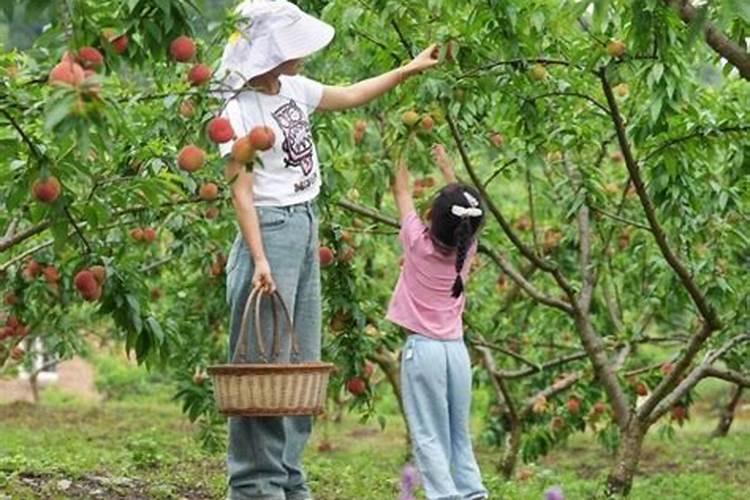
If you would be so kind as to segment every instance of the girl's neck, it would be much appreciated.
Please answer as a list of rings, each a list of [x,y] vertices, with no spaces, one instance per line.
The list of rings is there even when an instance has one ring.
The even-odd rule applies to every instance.
[[[277,95],[280,91],[281,83],[277,74],[267,73],[268,74],[261,75],[249,80],[248,85],[254,90],[261,93],[269,95]]]
[[[453,253],[457,250],[455,247],[451,247],[445,244],[432,234],[430,230],[429,235],[434,247],[444,254],[448,255]]]

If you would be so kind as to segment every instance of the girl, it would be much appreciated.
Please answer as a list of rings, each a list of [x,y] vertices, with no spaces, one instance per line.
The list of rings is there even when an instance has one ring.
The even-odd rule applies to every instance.
[[[334,36],[334,29],[286,1],[245,1],[236,9],[241,21],[240,31],[232,37],[225,48],[219,72],[226,101],[223,116],[229,119],[237,137],[244,136],[257,126],[270,127],[275,137],[272,149],[257,154],[259,159],[251,173],[241,164],[229,159],[226,176],[234,179],[231,192],[240,230],[231,249],[227,264],[227,297],[230,308],[230,354],[238,340],[242,311],[252,286],[269,293],[277,289],[290,309],[299,339],[302,363],[320,360],[321,328],[321,297],[319,267],[318,222],[313,203],[320,190],[319,164],[307,117],[316,110],[341,110],[360,106],[387,92],[406,79],[437,64],[437,46],[428,48],[407,65],[370,79],[345,87],[326,86],[298,75],[302,59],[325,47]],[[229,498],[233,500],[307,500],[312,498],[302,468],[301,457],[312,428],[312,416],[230,418],[228,460]],[[254,342],[249,342],[250,362],[260,361]],[[288,362],[290,349],[287,342],[276,362]],[[233,142],[221,146],[222,156],[231,156]],[[272,330],[269,325],[260,325],[269,345]],[[270,311],[265,311],[264,318],[271,318]]]
[[[435,145],[433,153],[447,184],[434,199],[429,214],[430,224],[425,226],[415,211],[409,183],[409,175],[403,160],[399,163],[392,188],[401,220],[400,239],[405,256],[400,276],[389,307],[387,318],[407,331],[408,336],[402,354],[401,376],[404,405],[416,459],[429,500],[476,500],[488,498],[472,449],[469,425],[472,383],[470,361],[463,339],[462,315],[465,303],[464,282],[468,274],[468,264],[477,251],[475,237],[484,219],[478,193],[474,188],[457,183],[453,166],[442,145]]]

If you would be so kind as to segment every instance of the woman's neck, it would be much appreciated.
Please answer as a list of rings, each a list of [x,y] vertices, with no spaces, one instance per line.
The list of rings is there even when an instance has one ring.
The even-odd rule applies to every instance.
[[[278,75],[268,73],[256,77],[249,80],[248,84],[253,90],[270,95],[275,95],[279,93],[281,85]]]

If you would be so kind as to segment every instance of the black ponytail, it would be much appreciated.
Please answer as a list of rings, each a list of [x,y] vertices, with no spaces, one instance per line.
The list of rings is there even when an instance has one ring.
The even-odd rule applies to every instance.
[[[461,273],[462,273],[465,263],[471,241],[472,241],[473,231],[471,223],[468,217],[464,217],[455,229],[456,253],[456,257],[455,268],[457,275],[452,288],[452,297],[457,298],[464,292],[464,285]]]
[[[446,186],[440,191],[432,203],[430,232],[433,239],[439,243],[441,247],[456,252],[455,270],[457,275],[452,287],[451,293],[454,298],[459,298],[464,291],[464,282],[461,274],[476,234],[485,219],[482,210],[477,215],[476,210],[481,208],[480,194],[471,186],[454,183]],[[459,206],[463,211],[453,211]]]

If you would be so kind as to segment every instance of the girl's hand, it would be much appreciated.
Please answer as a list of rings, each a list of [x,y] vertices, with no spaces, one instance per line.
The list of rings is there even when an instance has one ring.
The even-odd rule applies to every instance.
[[[443,144],[437,144],[433,145],[432,152],[434,160],[436,164],[442,172],[443,176],[447,183],[452,183],[456,182],[455,170],[453,161],[448,154]]]
[[[432,44],[415,57],[411,62],[406,65],[405,70],[409,76],[421,73],[422,72],[433,67],[439,63],[439,54],[440,50],[438,44]]]
[[[255,269],[252,284],[253,288],[259,288],[264,293],[270,295],[276,290],[276,286],[272,277],[269,262],[265,259],[255,261]]]
[[[401,155],[396,162],[396,172],[394,178],[394,189],[408,191],[409,187],[410,179],[409,173],[406,161]]]

